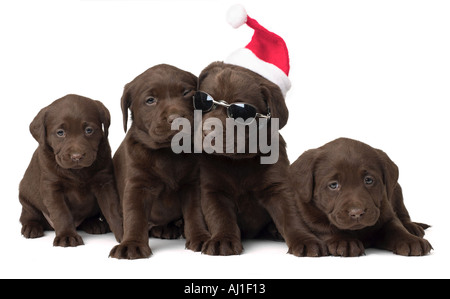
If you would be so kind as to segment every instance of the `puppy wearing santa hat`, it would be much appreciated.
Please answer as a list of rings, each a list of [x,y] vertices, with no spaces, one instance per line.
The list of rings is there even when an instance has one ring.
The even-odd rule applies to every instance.
[[[289,162],[286,151],[286,143],[278,132],[287,122],[289,113],[284,99],[291,86],[289,78],[289,59],[288,50],[283,39],[274,33],[269,31],[248,15],[242,6],[236,5],[227,12],[227,20],[235,28],[245,24],[254,30],[254,35],[247,46],[236,51],[223,61],[211,63],[200,73],[197,91],[193,98],[195,109],[203,112],[203,126],[201,126],[203,142],[210,141],[210,146],[219,150],[205,152],[200,160],[201,186],[201,205],[211,238],[203,244],[202,252],[209,255],[234,255],[243,253],[242,239],[260,237],[279,233],[288,246],[288,252],[297,256],[321,256],[327,254],[324,244],[307,229],[296,211],[293,193],[288,178]],[[230,150],[238,147],[234,144],[218,145],[223,136],[213,135],[219,125],[225,128],[225,123],[230,121],[247,126],[242,137],[246,142],[243,153]],[[262,160],[270,155],[261,146],[261,140],[270,141],[277,146],[277,157],[270,161]],[[251,140],[257,140],[261,147],[252,147]],[[256,132],[257,136],[253,139],[251,135]],[[213,120],[214,124],[206,128]]]

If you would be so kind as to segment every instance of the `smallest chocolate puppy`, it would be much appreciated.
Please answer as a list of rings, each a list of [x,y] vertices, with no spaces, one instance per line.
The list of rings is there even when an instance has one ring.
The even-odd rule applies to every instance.
[[[108,110],[101,102],[80,96],[71,94],[61,98],[41,110],[36,116],[30,125],[31,134],[39,143],[19,187],[19,199],[22,206],[22,212],[20,218],[22,225],[22,234],[27,238],[37,238],[44,235],[44,230],[55,230],[54,246],[72,247],[84,244],[80,235],[76,231],[77,227],[91,234],[105,233],[112,230],[117,240],[121,240],[123,235],[122,220],[118,194],[116,190],[110,146],[107,137],[110,124],[110,115]]]
[[[430,225],[412,222],[403,201],[402,190],[397,181],[399,174],[398,168],[383,151],[373,148],[366,144],[355,140],[344,138],[340,138],[315,149],[309,150],[302,154],[290,167],[291,181],[296,192],[297,202],[302,219],[311,230],[326,243],[329,253],[336,256],[359,256],[364,254],[365,248],[372,247],[388,250],[400,255],[409,256],[419,256],[428,254],[432,248],[429,242],[423,238],[424,230]]]

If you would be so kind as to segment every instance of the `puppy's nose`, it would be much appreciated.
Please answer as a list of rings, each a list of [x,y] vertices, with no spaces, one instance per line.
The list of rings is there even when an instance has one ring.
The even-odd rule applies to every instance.
[[[349,213],[348,213],[351,218],[356,220],[357,219],[358,219],[365,214],[365,211],[363,209],[359,208],[353,208],[349,210]]]
[[[85,155],[83,154],[78,153],[75,153],[71,154],[71,157],[72,161],[77,162],[81,160],[82,160]]]
[[[167,122],[170,124],[172,124],[173,121],[178,118],[182,117],[181,115],[177,114],[172,114],[167,117]]]

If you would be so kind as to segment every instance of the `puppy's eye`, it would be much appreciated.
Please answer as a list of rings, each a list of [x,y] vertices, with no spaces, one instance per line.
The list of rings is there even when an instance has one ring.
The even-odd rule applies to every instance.
[[[330,188],[328,189],[334,190],[338,190],[340,188],[340,184],[336,181],[331,182],[328,186]]]
[[[366,176],[364,179],[364,183],[367,185],[372,185],[374,183],[374,179],[370,176]]]
[[[185,97],[189,95],[189,92],[190,94],[192,90],[185,90],[183,93],[183,97]]]
[[[90,127],[86,127],[85,130],[85,134],[88,135],[88,136],[93,134],[94,133],[94,129]]]
[[[66,135],[65,131],[63,129],[59,129],[56,131],[56,135],[59,137],[65,137]]]
[[[152,104],[156,103],[156,99],[152,97],[148,97],[150,98],[147,98],[145,103],[148,105],[152,105]]]

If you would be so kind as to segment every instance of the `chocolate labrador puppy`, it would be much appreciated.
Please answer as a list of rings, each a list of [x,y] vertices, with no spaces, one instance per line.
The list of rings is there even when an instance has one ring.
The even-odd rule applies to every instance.
[[[83,240],[75,230],[79,228],[89,233],[95,234],[106,233],[111,228],[117,240],[121,240],[123,233],[118,194],[115,185],[110,146],[107,137],[110,124],[110,115],[108,110],[101,102],[77,95],[70,94],[55,101],[40,111],[30,125],[31,134],[39,143],[19,187],[19,199],[22,206],[22,212],[20,218],[22,225],[22,234],[27,238],[37,238],[43,236],[45,230],[55,230],[56,236],[52,245],[65,247],[83,245]]]
[[[111,250],[110,257],[129,259],[148,258],[152,253],[149,244],[149,232],[163,238],[178,238],[183,230],[174,224],[184,218],[184,234],[186,238],[186,247],[195,251],[200,250],[202,243],[210,237],[205,225],[200,206],[198,167],[196,155],[187,153],[175,154],[171,147],[171,139],[180,131],[172,129],[172,123],[181,117],[193,121],[193,105],[191,100],[197,86],[197,77],[190,73],[169,65],[163,64],[154,66],[138,76],[125,86],[121,102],[124,130],[127,131],[128,108],[130,109],[133,122],[125,138],[114,155],[114,164],[119,194],[123,208],[124,222],[124,237],[122,242]]]
[[[423,238],[425,229],[429,227],[425,224],[412,222],[403,201],[402,190],[397,180],[399,175],[398,168],[384,152],[358,141],[341,137],[316,149],[309,150],[302,154],[290,167],[290,176],[297,195],[297,201],[302,219],[314,233],[326,242],[330,254],[337,256],[359,256],[363,254],[366,247],[374,247],[388,250],[400,255],[411,256],[418,256],[428,254],[432,248],[429,242]]]
[[[326,250],[321,241],[306,229],[294,208],[293,192],[287,178],[289,165],[285,142],[278,132],[288,121],[288,110],[283,96],[279,87],[270,81],[250,70],[242,67],[221,62],[214,62],[204,69],[199,76],[199,88],[194,97],[195,108],[203,111],[203,126],[199,126],[202,136],[204,154],[200,161],[201,195],[202,208],[211,237],[203,246],[202,252],[209,255],[234,255],[242,253],[243,249],[241,238],[253,238],[266,233],[268,228],[274,223],[288,245],[289,252],[297,256],[318,256],[326,254]],[[235,121],[248,127],[235,140],[227,139],[227,135],[239,130],[239,126],[229,127],[227,122]],[[271,153],[261,146],[267,142],[259,143],[262,139],[270,142],[272,147]],[[257,139],[259,147],[252,149]],[[240,136],[242,145],[238,145]]]

